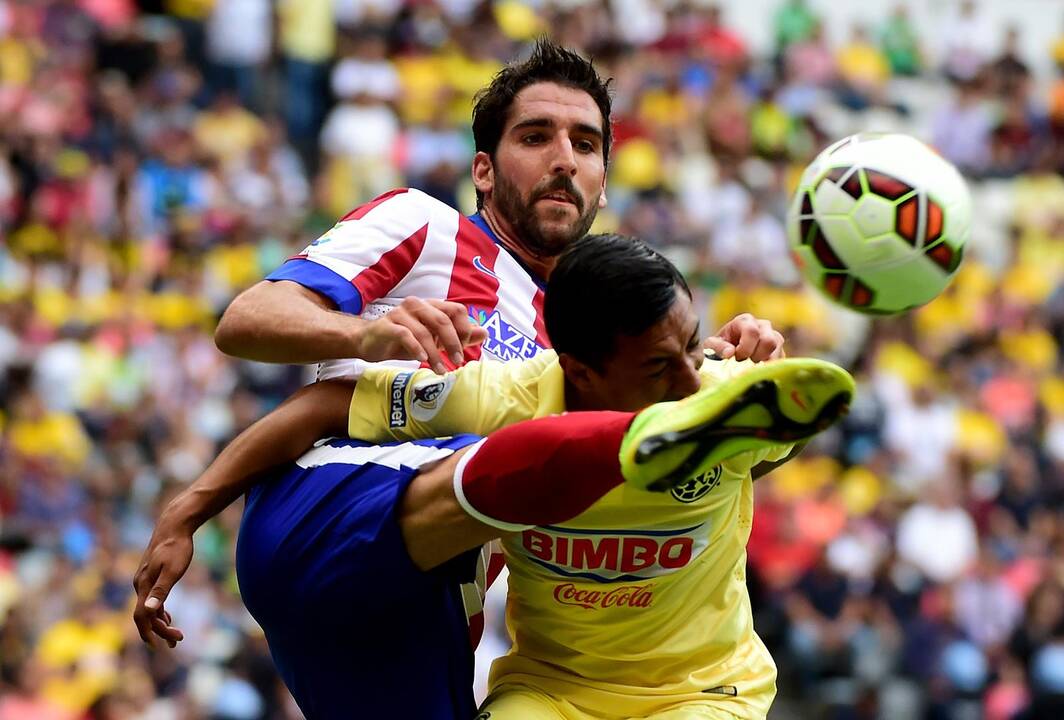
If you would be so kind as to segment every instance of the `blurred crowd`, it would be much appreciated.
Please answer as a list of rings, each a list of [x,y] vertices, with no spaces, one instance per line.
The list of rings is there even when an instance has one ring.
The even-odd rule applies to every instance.
[[[187,638],[175,651],[148,652],[130,621],[131,577],[160,505],[198,474],[226,442],[307,380],[305,369],[234,361],[215,350],[210,333],[226,304],[358,204],[396,185],[414,186],[471,213],[469,112],[472,94],[543,32],[594,56],[601,72],[614,78],[616,143],[609,176],[610,202],[594,228],[637,234],[662,248],[692,278],[710,329],[742,310],[768,318],[788,337],[789,353],[832,357],[855,369],[862,392],[847,421],[758,485],[749,572],[757,626],[781,668],[777,718],[1039,718],[1064,716],[1064,178],[1064,39],[1051,47],[1028,47],[1018,29],[991,23],[978,3],[952,2],[937,28],[917,28],[903,7],[874,9],[845,36],[828,37],[822,21],[829,2],[779,0],[772,17],[774,47],[755,54],[718,4],[640,0],[157,0],[0,0],[0,496],[0,720],[287,720],[300,717],[272,669],[264,641],[238,599],[231,560],[240,507],[202,529],[193,566],[167,603]],[[934,303],[904,317],[870,322],[831,307],[802,285],[788,255],[782,216],[799,172],[827,141],[866,128],[907,131],[930,142],[970,177],[977,211],[969,257],[950,289]],[[1031,56],[1048,57],[1062,69],[1058,78],[1032,72]]]

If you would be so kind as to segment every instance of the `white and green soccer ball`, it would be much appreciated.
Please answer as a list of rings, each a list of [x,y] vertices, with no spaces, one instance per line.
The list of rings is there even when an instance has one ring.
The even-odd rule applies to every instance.
[[[959,267],[970,232],[971,199],[965,182],[954,166],[923,143],[907,135],[890,133],[863,133],[840,140],[821,152],[803,173],[788,212],[787,230],[794,257],[806,278],[835,302],[862,313],[885,315],[898,314],[929,302],[947,286]]]

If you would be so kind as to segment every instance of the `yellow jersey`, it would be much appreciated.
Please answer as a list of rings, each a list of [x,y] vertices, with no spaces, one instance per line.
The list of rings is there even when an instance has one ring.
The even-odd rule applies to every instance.
[[[492,665],[491,686],[526,685],[564,699],[583,709],[604,714],[643,715],[686,701],[712,704],[741,718],[765,718],[775,693],[776,668],[769,653],[754,631],[745,571],[753,508],[751,468],[763,461],[783,459],[791,447],[742,454],[666,493],[651,493],[623,486],[614,489],[579,516],[556,526],[536,527],[502,538],[510,574],[506,621],[513,643],[510,652]],[[564,376],[554,351],[544,351],[529,361],[469,364],[445,376],[373,367],[357,382],[348,422],[351,436],[376,442],[470,432],[483,435],[518,421],[564,412]],[[745,371],[752,362],[705,361],[702,371],[704,387]]]

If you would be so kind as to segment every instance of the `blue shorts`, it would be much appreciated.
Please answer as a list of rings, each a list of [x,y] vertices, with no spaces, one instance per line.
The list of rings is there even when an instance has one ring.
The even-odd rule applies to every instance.
[[[244,603],[265,632],[276,667],[308,720],[345,720],[356,717],[393,717],[398,708],[411,717],[443,720],[472,718],[476,711],[473,695],[473,656],[459,584],[474,580],[478,550],[472,550],[426,573],[416,568],[409,557],[398,526],[398,503],[419,469],[479,440],[477,436],[465,435],[447,439],[376,445],[350,440],[331,440],[321,443],[293,464],[279,468],[248,494],[236,550],[237,577]]]

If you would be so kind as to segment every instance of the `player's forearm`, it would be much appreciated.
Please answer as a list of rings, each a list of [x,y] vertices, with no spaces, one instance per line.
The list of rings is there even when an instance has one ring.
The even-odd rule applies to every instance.
[[[459,456],[423,473],[410,484],[400,508],[399,521],[408,552],[415,565],[425,571],[491,539],[537,525],[550,525],[573,519],[624,481],[619,464],[619,448],[633,417],[631,413],[603,412],[576,413],[522,422],[491,434],[472,449],[462,450]]]
[[[283,463],[290,462],[301,456],[321,437],[344,436],[348,408],[355,383],[337,380],[318,383],[304,388],[283,404],[236,437],[195,481],[172,501],[161,520],[191,532],[226,508],[256,483],[263,472]]]
[[[331,309],[328,300],[294,283],[263,281],[236,297],[222,316],[215,334],[216,345],[223,352],[231,356],[263,362],[301,364],[331,359],[359,357],[359,336],[366,321],[356,316]]]

